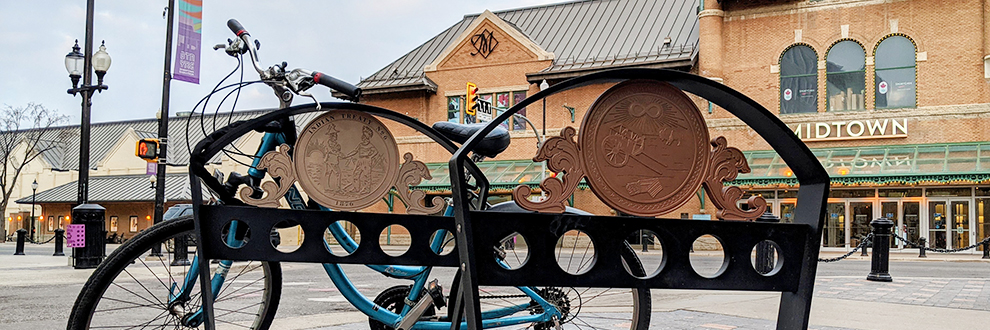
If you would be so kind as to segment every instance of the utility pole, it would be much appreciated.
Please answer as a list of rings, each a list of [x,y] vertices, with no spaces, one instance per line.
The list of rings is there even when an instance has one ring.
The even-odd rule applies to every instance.
[[[165,190],[165,181],[166,167],[168,160],[167,154],[168,138],[168,127],[171,72],[172,46],[175,0],[169,0],[169,5],[166,7],[167,23],[165,50],[163,85],[161,109],[158,118],[159,159],[157,164],[155,202],[153,224],[157,224],[163,221]],[[161,256],[160,245],[153,247],[152,255]]]

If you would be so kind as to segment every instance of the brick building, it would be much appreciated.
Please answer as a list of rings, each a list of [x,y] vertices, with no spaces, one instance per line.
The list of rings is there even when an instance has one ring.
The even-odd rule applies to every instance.
[[[568,78],[601,70],[624,67],[668,68],[696,73],[736,88],[776,114],[815,151],[834,179],[823,243],[826,248],[849,248],[857,245],[873,218],[890,217],[897,223],[897,232],[913,241],[925,236],[933,247],[963,247],[990,235],[990,223],[984,219],[990,204],[990,61],[990,4],[986,0],[934,1],[912,0],[682,0],[666,1],[609,0],[572,2],[470,15],[359,83],[366,93],[363,102],[401,111],[424,122],[450,121],[469,124],[478,120],[465,112],[465,82],[478,84],[481,95],[503,109],[538,91],[543,80],[551,85]],[[587,109],[610,83],[584,87],[548,97],[545,106],[536,102],[524,111],[536,128],[536,134],[519,120],[503,124],[512,134],[510,149],[482,166],[496,189],[493,201],[506,200],[512,187],[523,183],[534,187],[544,174],[540,165],[530,161],[539,135],[555,136],[566,126],[578,128]],[[743,150],[753,170],[733,182],[768,199],[772,212],[790,222],[796,197],[796,179],[779,157],[741,121],[704,100],[696,99],[713,136],[725,136],[731,145]],[[438,194],[445,193],[447,153],[406,128],[394,128],[402,152],[410,151],[430,165],[435,178],[424,184]],[[714,213],[700,191],[695,199],[667,217],[710,218]],[[586,189],[579,189],[571,200],[574,206],[599,214],[612,212]]]

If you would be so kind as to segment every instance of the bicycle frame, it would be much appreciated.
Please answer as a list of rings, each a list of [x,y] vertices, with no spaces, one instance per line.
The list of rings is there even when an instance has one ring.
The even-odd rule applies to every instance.
[[[412,309],[407,303],[398,314],[376,304],[358,291],[338,264],[323,263],[323,268],[335,286],[350,304],[371,318],[394,327],[398,325]],[[544,299],[531,287],[515,287],[542,307],[544,312],[532,315],[510,316],[531,307],[529,302],[487,311],[482,314],[484,327],[497,327],[536,322],[547,322],[560,318],[562,314],[555,306]],[[412,280],[412,288],[406,297],[406,301],[419,301],[422,290],[417,289],[425,287],[433,267],[425,266],[380,265],[365,265],[371,269],[389,277]],[[256,169],[262,156],[286,141],[284,133],[265,133],[248,172],[251,177],[260,180],[264,178],[266,171]],[[327,228],[346,252],[353,253],[358,247],[358,243],[354,241],[341,225],[335,222]],[[169,303],[179,300],[188,300],[192,287],[198,282],[199,272],[191,271],[185,277],[178,293],[170,295]],[[210,281],[215,300],[233,262],[228,260],[221,260]],[[450,321],[421,321],[414,323],[413,330],[441,330],[450,328]],[[294,184],[288,191],[285,196],[292,209],[307,209],[297,188]],[[438,253],[442,248],[447,232],[440,230],[431,242],[431,249]],[[242,244],[235,236],[237,221],[233,221],[226,238],[228,245],[235,246]],[[186,320],[187,326],[197,326],[203,322],[203,310],[201,306],[194,315]],[[195,256],[189,269],[196,269],[199,265],[199,257]],[[453,206],[448,205],[443,216],[453,216]],[[170,291],[175,291],[177,283],[173,283]],[[321,206],[321,210],[330,211],[331,209]],[[461,322],[461,327],[466,327],[466,322]]]

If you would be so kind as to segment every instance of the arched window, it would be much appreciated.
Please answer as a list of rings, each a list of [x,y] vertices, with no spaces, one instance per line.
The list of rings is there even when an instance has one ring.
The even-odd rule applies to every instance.
[[[863,47],[857,42],[850,40],[843,40],[833,45],[829,50],[826,57],[827,105],[828,111],[859,110],[865,109],[864,95],[865,91],[865,53]]]
[[[875,81],[876,87],[875,92],[876,108],[899,108],[916,106],[916,90],[915,86],[916,76],[916,51],[913,41],[901,35],[892,35],[883,39],[875,50]]]
[[[817,112],[817,55],[811,47],[799,44],[788,48],[781,57],[780,62],[780,114]]]

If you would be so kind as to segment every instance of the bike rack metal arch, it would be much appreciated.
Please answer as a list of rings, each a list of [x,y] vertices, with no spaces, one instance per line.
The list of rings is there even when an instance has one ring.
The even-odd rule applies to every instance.
[[[464,308],[469,329],[481,329],[481,321],[477,291],[477,285],[559,285],[568,286],[754,290],[782,292],[777,323],[777,329],[807,329],[829,186],[829,176],[818,160],[782,121],[761,105],[737,91],[710,79],[684,72],[660,69],[618,69],[595,73],[567,80],[535,94],[504,112],[464,143],[449,160],[460,267],[466,276],[462,276],[460,287],[466,288],[454,308]],[[667,82],[685,91],[701,97],[725,109],[740,119],[766,140],[792,170],[800,184],[794,224],[719,221],[705,222],[687,220],[521,213],[510,216],[493,212],[473,211],[464,204],[468,199],[464,170],[468,164],[468,156],[479,141],[503,121],[527,106],[550,95],[590,84],[626,81],[633,79],[643,79]],[[617,246],[632,229],[649,229],[658,234],[665,244],[665,267],[655,276],[643,279],[630,276],[616,258],[599,258],[591,270],[579,277],[553,269],[530,267],[507,271],[490,258],[481,258],[502,234],[517,231],[532,242],[529,264],[552,264],[552,248],[557,236],[571,229],[579,229],[591,236],[603,253],[615,255]],[[704,234],[714,234],[722,238],[728,263],[720,274],[713,278],[702,277],[691,271],[687,256],[690,242]],[[764,276],[742,266],[753,246],[764,240],[775,241],[781,248],[782,265],[779,271],[769,276]]]

